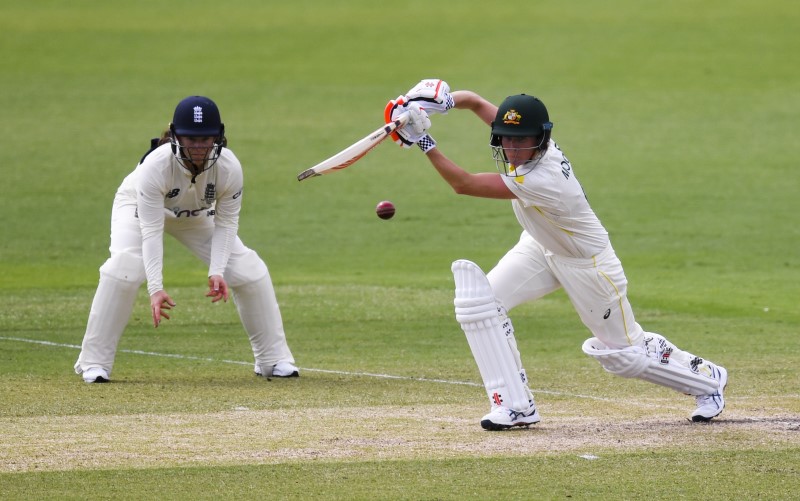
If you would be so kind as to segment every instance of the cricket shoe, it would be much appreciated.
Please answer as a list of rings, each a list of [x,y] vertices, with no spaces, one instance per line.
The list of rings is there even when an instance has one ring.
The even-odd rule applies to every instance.
[[[694,422],[707,422],[718,415],[723,411],[725,404],[723,394],[728,382],[728,377],[726,369],[722,367],[711,364],[712,376],[719,382],[719,389],[715,394],[696,396],[697,407],[690,418]]]
[[[481,425],[484,430],[497,431],[507,429],[513,427],[527,427],[540,421],[540,417],[535,406],[531,406],[527,411],[522,412],[518,412],[502,406],[494,406],[490,413],[484,416],[481,421]]]
[[[98,367],[92,367],[82,372],[83,380],[87,383],[106,383],[110,382],[110,378],[108,373],[105,369]]]
[[[254,369],[256,375],[266,377],[281,377],[285,378],[292,377],[299,377],[299,370],[293,363],[282,361],[264,371],[258,363],[256,363]]]

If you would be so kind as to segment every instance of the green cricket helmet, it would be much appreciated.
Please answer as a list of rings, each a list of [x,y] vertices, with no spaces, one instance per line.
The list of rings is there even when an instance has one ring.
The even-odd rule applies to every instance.
[[[540,137],[539,148],[545,146],[549,140],[553,125],[550,121],[548,112],[542,101],[535,97],[524,94],[508,96],[499,106],[495,119],[491,125],[491,146],[501,146],[501,137]]]
[[[498,170],[501,174],[512,177],[521,176],[530,171],[538,164],[547,148],[550,138],[553,125],[549,119],[549,115],[545,106],[538,98],[524,94],[520,94],[507,97],[498,108],[495,119],[491,125],[490,145],[492,149],[492,155]],[[530,160],[521,165],[511,165],[507,153],[502,144],[502,137],[533,137],[538,139],[536,146],[529,148],[515,148],[529,150],[537,153]]]

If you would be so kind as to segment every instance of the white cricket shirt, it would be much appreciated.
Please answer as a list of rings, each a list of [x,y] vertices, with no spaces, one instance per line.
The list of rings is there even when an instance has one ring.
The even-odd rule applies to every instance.
[[[513,210],[520,224],[531,236],[547,249],[557,255],[576,258],[590,258],[598,254],[608,246],[609,240],[607,232],[590,206],[569,162],[555,142],[551,139],[544,156],[530,172],[518,177],[502,176],[509,189],[518,197],[512,201]],[[519,169],[525,171],[526,165]]]
[[[222,275],[227,265],[232,245],[237,235],[243,185],[243,174],[240,162],[230,149],[223,148],[220,157],[211,168],[197,175],[193,184],[191,173],[179,163],[172,152],[170,144],[165,144],[152,151],[123,182],[117,191],[117,197],[136,203],[142,236],[142,249],[149,294],[163,290],[163,237],[165,218],[175,219],[177,224],[196,224],[201,219],[211,218],[214,224],[209,275]]]

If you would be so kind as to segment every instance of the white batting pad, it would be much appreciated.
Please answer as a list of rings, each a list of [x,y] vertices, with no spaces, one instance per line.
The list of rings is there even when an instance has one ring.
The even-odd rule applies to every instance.
[[[658,358],[649,356],[643,347],[633,346],[622,349],[611,349],[597,338],[591,337],[584,342],[582,348],[584,353],[595,358],[603,366],[605,370],[619,376],[630,378],[637,378],[667,387],[689,395],[709,395],[717,393],[719,384],[717,380],[712,377],[704,375],[665,357]]]
[[[458,260],[453,263],[452,267],[455,283],[455,297],[454,301],[456,317],[464,332],[478,367],[491,403],[520,412],[528,410],[533,403],[533,397],[527,385],[527,375],[522,367],[514,336],[514,332],[510,320],[500,313],[495,297],[485,274],[476,264],[466,260]]]

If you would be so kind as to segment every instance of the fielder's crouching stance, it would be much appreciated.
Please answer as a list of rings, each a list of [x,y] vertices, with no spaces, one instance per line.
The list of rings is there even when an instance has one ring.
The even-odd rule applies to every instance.
[[[523,94],[507,97],[498,108],[471,90],[451,92],[446,82],[428,78],[386,105],[385,115],[387,123],[403,112],[409,112],[409,122],[392,137],[405,148],[417,143],[438,173],[458,194],[509,200],[523,232],[518,242],[486,276],[476,264],[462,259],[453,263],[456,318],[465,333],[489,397],[491,412],[482,418],[481,426],[492,431],[538,423],[540,419],[507,313],[521,303],[533,301],[563,287],[580,318],[594,336],[583,343],[583,352],[597,360],[606,371],[623,377],[638,378],[696,397],[696,408],[690,417],[694,421],[707,421],[719,415],[724,407],[723,393],[728,377],[726,369],[678,348],[659,334],[645,332],[635,319],[627,297],[627,280],[607,234],[588,202],[568,159],[551,137],[553,125],[544,104],[535,97]],[[469,109],[491,128],[490,143],[499,173],[472,173],[461,168],[440,152],[434,139],[426,133],[431,124],[427,113],[446,113],[451,109]]]
[[[149,293],[154,326],[159,327],[162,317],[169,319],[168,311],[176,305],[163,287],[163,233],[169,233],[209,266],[208,295],[213,302],[228,299],[230,287],[240,317],[253,348],[256,375],[286,377],[298,376],[299,372],[287,344],[279,308],[267,266],[257,253],[244,245],[237,235],[243,185],[242,166],[228,147],[217,105],[207,97],[193,96],[182,100],[176,108],[169,130],[142,159],[134,171],[126,177],[115,196],[111,219],[110,258],[101,266],[99,283],[92,304],[80,355],[74,367],[87,383],[109,382],[118,344],[132,313],[139,287],[146,280]]]

